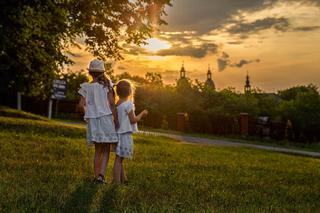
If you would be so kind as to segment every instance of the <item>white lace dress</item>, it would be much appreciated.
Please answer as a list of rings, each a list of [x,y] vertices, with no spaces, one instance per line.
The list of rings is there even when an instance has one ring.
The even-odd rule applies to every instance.
[[[80,85],[78,93],[85,98],[86,102],[86,109],[85,113],[84,118],[87,122],[87,144],[102,143],[118,143],[118,137],[116,132],[112,114],[111,110],[109,106],[108,97],[107,99],[108,88],[98,83],[84,83]]]

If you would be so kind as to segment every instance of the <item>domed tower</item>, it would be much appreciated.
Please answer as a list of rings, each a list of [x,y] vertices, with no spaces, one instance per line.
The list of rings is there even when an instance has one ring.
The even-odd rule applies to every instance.
[[[184,63],[182,63],[182,66],[180,70],[180,79],[178,79],[177,83],[177,87],[178,91],[182,92],[189,91],[191,89],[191,85],[188,78],[186,76],[186,72],[184,67]]]
[[[180,72],[180,79],[184,79],[186,77],[185,72],[186,74],[184,66],[184,62],[183,61],[182,66]]]
[[[251,91],[250,78],[249,80],[248,70],[247,72],[246,79],[244,89],[245,94],[249,94]]]
[[[205,81],[205,86],[208,88],[215,90],[215,85],[213,80],[212,79],[212,74],[211,72],[210,65],[208,65],[207,78],[206,83]]]

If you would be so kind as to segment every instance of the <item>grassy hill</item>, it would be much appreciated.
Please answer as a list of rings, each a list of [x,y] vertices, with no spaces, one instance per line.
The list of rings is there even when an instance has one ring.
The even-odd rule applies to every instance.
[[[129,184],[116,187],[110,184],[103,186],[92,184],[92,163],[93,149],[85,145],[85,129],[78,126],[69,125],[29,116],[19,116],[20,111],[15,111],[5,117],[0,117],[0,212],[134,212],[267,212],[320,212],[320,159],[288,155],[252,149],[233,147],[224,147],[186,144],[165,138],[137,135],[135,139],[135,152],[133,160],[124,162],[129,180]],[[110,175],[111,163],[107,169]],[[112,153],[111,162],[115,159]]]

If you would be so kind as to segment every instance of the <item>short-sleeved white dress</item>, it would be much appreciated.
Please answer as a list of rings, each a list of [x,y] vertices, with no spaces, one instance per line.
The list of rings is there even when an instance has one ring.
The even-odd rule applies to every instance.
[[[117,106],[118,117],[120,125],[119,129],[117,130],[118,134],[119,141],[116,148],[116,153],[118,156],[131,159],[133,155],[133,149],[134,145],[132,135],[133,133],[138,131],[137,124],[131,124],[128,113],[132,110],[135,111],[134,104],[129,100],[126,101]]]
[[[85,98],[86,102],[86,109],[85,113],[84,118],[87,122],[87,144],[102,143],[118,143],[118,138],[113,120],[112,112],[110,108],[109,103],[107,96],[109,89],[101,84],[97,83],[84,83],[80,85],[78,93]]]

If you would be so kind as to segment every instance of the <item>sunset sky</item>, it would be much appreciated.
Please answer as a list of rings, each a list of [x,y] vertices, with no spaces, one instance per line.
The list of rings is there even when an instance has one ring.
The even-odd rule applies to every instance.
[[[144,76],[145,72],[158,72],[162,74],[165,83],[172,84],[179,78],[179,72],[183,60],[187,77],[204,81],[209,63],[213,72],[213,79],[218,89],[222,89],[230,86],[242,91],[247,69],[251,78],[252,86],[270,92],[300,84],[308,84],[312,83],[320,86],[320,0],[203,0],[175,0],[172,7],[165,8],[168,15],[165,19],[168,25],[161,28],[149,41],[149,45],[138,47],[128,47],[122,55],[126,58],[115,65],[115,73],[128,72],[132,74]],[[82,49],[74,49],[75,56],[71,58],[76,62],[70,69],[76,71],[86,68],[89,62],[93,57]]]

